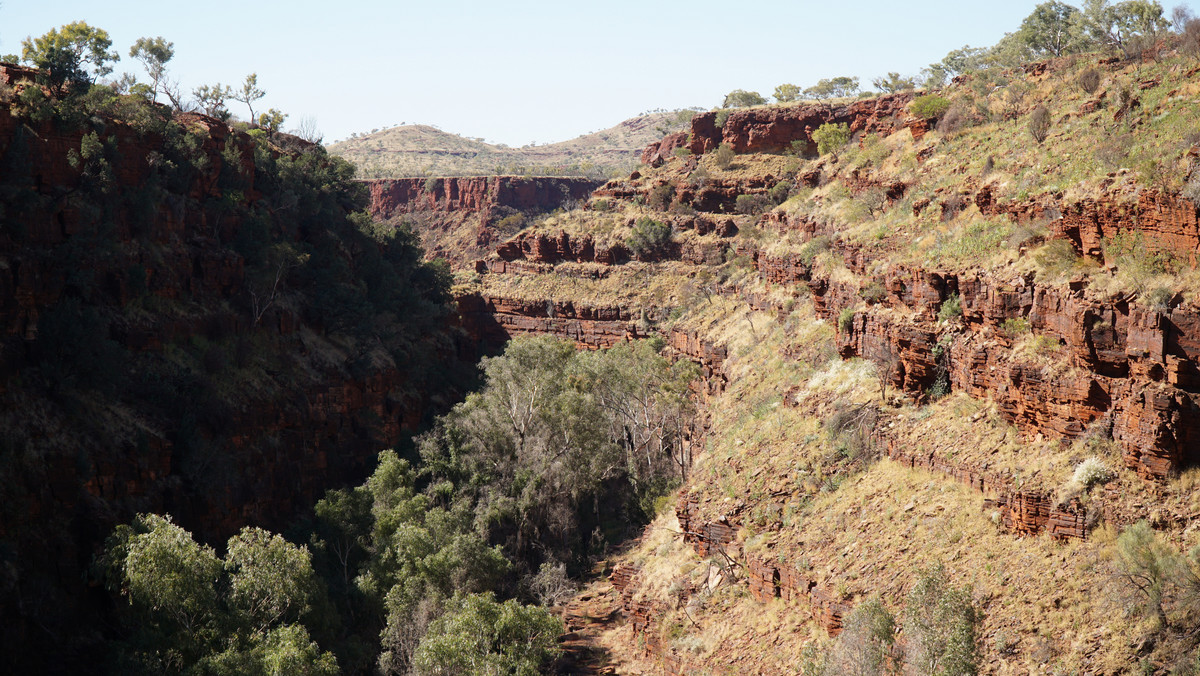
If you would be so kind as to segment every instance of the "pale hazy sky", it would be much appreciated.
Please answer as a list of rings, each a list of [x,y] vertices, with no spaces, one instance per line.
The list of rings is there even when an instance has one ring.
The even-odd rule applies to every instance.
[[[0,0],[0,54],[19,53],[21,39],[79,19],[108,31],[122,57],[115,73],[142,71],[126,54],[139,36],[162,36],[174,43],[176,55],[168,69],[187,91],[206,83],[236,84],[253,71],[268,95],[256,108],[276,107],[290,114],[286,128],[312,116],[328,142],[400,123],[435,124],[444,130],[516,146],[559,141],[610,126],[649,109],[718,105],[726,92],[740,87],[769,95],[780,82],[808,86],[827,76],[858,75],[864,84],[891,69],[909,75],[963,44],[987,47],[1015,28],[1039,1],[967,2],[963,0],[756,1],[605,0],[601,2],[427,0],[423,2],[369,0],[258,2],[219,0],[196,2],[112,0]],[[230,108],[245,115],[241,103]]]

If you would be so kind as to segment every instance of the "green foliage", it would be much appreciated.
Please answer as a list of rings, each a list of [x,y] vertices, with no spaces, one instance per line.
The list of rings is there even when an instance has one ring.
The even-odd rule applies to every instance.
[[[718,129],[722,129],[731,111],[726,108],[717,111],[714,117],[714,126]]]
[[[944,676],[964,676],[978,673],[980,657],[977,644],[980,617],[971,597],[970,588],[952,587],[944,568],[937,566],[924,571],[907,596],[903,617],[903,634],[906,639],[905,663],[917,673]]]
[[[1013,232],[1013,225],[1006,220],[974,220],[956,233],[939,236],[935,245],[928,253],[930,260],[943,264],[971,265],[980,264],[996,254]],[[952,218],[961,207],[961,203],[956,205],[951,199],[943,208],[945,214]]]
[[[557,645],[557,638],[563,631],[562,623],[545,609],[534,606],[524,606],[512,600],[500,603],[490,594],[457,595],[449,602],[445,613],[431,624],[414,657],[417,673],[427,676],[533,676],[544,672],[543,668],[561,652]]]
[[[1117,539],[1111,553],[1115,576],[1135,601],[1133,607],[1146,616],[1155,619],[1163,629],[1168,624],[1164,604],[1172,572],[1179,564],[1176,552],[1168,545],[1143,520],[1123,530]]]
[[[872,79],[872,85],[881,92],[886,93],[892,93],[911,90],[917,87],[914,78],[901,76],[898,72],[889,72],[885,75]]]
[[[1162,312],[1169,311],[1175,296],[1175,292],[1171,289],[1166,287],[1156,287],[1143,294],[1143,299],[1146,305],[1151,309]]]
[[[1016,34],[1019,42],[1028,48],[1031,58],[1040,58],[1048,56],[1061,56],[1077,51],[1084,47],[1075,28],[1080,12],[1076,7],[1054,0],[1049,0],[1038,5],[1023,21]]]
[[[827,123],[822,124],[817,130],[812,132],[812,138],[817,143],[818,151],[821,155],[832,153],[836,155],[837,151],[848,143],[850,138],[850,131],[847,123]]]
[[[961,299],[958,293],[953,293],[948,296],[939,309],[938,316],[939,320],[945,322],[954,320],[962,316],[962,308]]]
[[[1079,13],[1074,19],[1072,28],[1076,39],[1092,47],[1108,47],[1125,50],[1137,42],[1138,38],[1152,36],[1166,28],[1169,22],[1163,17],[1163,8],[1157,1],[1129,0],[1110,4],[1108,0],[1085,0]]]
[[[944,115],[950,107],[950,101],[943,97],[932,94],[928,94],[922,96],[916,97],[909,106],[910,111],[916,116],[927,119],[936,119]]]
[[[859,90],[859,77],[839,76],[832,78],[822,79],[814,86],[807,88],[803,91],[804,98],[811,99],[821,99],[847,97],[855,95]]]
[[[771,204],[770,198],[766,195],[760,194],[739,194],[735,201],[735,208],[738,213],[752,215],[757,215],[770,208]]]
[[[714,162],[718,168],[724,170],[729,168],[733,161],[736,155],[734,150],[730,144],[723,142],[718,146],[714,156]]]
[[[843,628],[830,653],[824,672],[830,674],[853,674],[861,676],[882,676],[890,672],[890,662],[895,642],[896,623],[894,617],[876,596],[856,605],[845,619]]]
[[[173,43],[166,41],[162,36],[152,38],[143,37],[138,39],[130,49],[129,56],[141,62],[151,80],[151,88],[152,98],[156,100],[166,73],[166,63],[172,59],[174,55]]]
[[[257,119],[254,114],[254,103],[266,96],[266,92],[257,85],[257,73],[252,73],[247,76],[239,89],[234,90],[230,95],[231,99],[244,103],[248,106],[249,114],[249,120],[253,122]]]
[[[274,108],[270,108],[267,112],[260,114],[257,121],[258,126],[265,129],[272,134],[281,131],[283,123],[287,119],[288,115]]]
[[[309,550],[295,546],[279,536],[258,528],[247,527],[229,540],[225,564],[229,579],[229,601],[259,632],[285,619],[294,621],[310,609],[316,586]]]
[[[132,525],[119,527],[108,543],[106,556],[117,584],[134,605],[149,612],[157,622],[174,626],[175,631],[198,634],[217,624],[217,584],[222,572],[221,561],[210,547],[197,544],[188,532],[173,523],[170,518],[150,514],[139,516]]]
[[[112,43],[107,32],[81,21],[77,21],[51,30],[39,38],[27,38],[22,41],[22,59],[49,73],[49,83],[53,88],[61,90],[67,87],[89,83],[112,72],[111,62],[119,61],[119,54],[115,51],[109,51]]]
[[[784,103],[796,101],[800,97],[801,91],[797,85],[786,83],[776,87],[773,95],[777,102]]]
[[[856,313],[852,308],[844,308],[839,314],[837,323],[839,330],[844,333],[849,332],[852,327],[854,318]]]
[[[637,258],[642,259],[664,255],[672,243],[672,231],[670,225],[654,220],[648,217],[641,217],[635,224],[626,242],[629,249]]]
[[[886,297],[886,290],[880,282],[873,282],[859,289],[859,296],[868,303],[873,304],[877,304],[883,301]]]
[[[1139,290],[1143,290],[1153,276],[1163,274],[1170,270],[1173,263],[1172,258],[1167,253],[1154,250],[1147,245],[1141,232],[1124,230],[1103,239],[1103,247],[1105,258],[1111,263],[1115,264],[1122,273],[1128,276],[1130,280]]]
[[[646,203],[652,210],[665,211],[670,205],[676,193],[675,187],[671,182],[667,182],[651,187],[647,194]]]
[[[830,249],[832,245],[831,238],[825,235],[821,235],[813,238],[802,246],[797,257],[805,266],[811,266],[820,254]]]
[[[218,83],[214,85],[203,85],[193,90],[193,96],[204,113],[223,121],[228,121],[231,115],[225,104],[232,96],[233,92],[229,86]]]
[[[737,89],[727,94],[722,103],[722,108],[733,108],[757,106],[766,104],[768,101],[757,92]]]
[[[1013,337],[1019,336],[1030,332],[1032,327],[1028,319],[1022,318],[1011,318],[1005,319],[1000,328],[1005,333]]]
[[[1053,239],[1034,253],[1034,261],[1049,275],[1059,275],[1072,269],[1078,261],[1079,257],[1071,243],[1064,239]]]

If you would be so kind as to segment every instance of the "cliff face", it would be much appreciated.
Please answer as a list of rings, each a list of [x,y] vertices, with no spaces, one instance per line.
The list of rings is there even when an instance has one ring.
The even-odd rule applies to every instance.
[[[803,142],[803,154],[815,156],[817,146],[810,134],[824,123],[847,123],[852,133],[877,133],[885,136],[906,126],[909,117],[906,108],[913,96],[910,91],[839,105],[808,103],[784,107],[763,107],[731,111],[720,128],[716,126],[717,112],[700,113],[692,118],[690,130],[666,136],[662,140],[647,147],[642,156],[642,163],[657,166],[668,160],[676,148],[685,148],[697,156],[713,150],[722,143],[728,143],[737,153],[776,152],[793,149],[795,141]]]
[[[284,137],[256,139],[200,114],[169,118],[159,109],[147,109],[153,125],[138,127],[114,118],[78,126],[60,119],[36,123],[0,108],[0,463],[2,470],[0,617],[3,661],[14,668],[37,670],[87,663],[100,636],[74,628],[101,626],[103,594],[90,592],[87,571],[112,527],[143,511],[168,512],[201,539],[220,542],[248,523],[282,530],[333,486],[362,481],[378,450],[395,445],[439,405],[455,377],[457,352],[441,298],[425,288],[416,252],[356,231],[339,206],[352,192],[326,192],[341,179],[322,151]],[[377,293],[408,294],[409,314],[382,343],[361,319],[372,299],[358,295],[368,274]],[[297,185],[283,201],[278,163],[289,163],[296,172],[325,172],[326,187],[309,192]],[[353,191],[348,178],[336,190]]]
[[[496,176],[470,177],[377,179],[365,181],[369,191],[371,213],[376,219],[385,220],[408,217],[416,227],[428,256],[446,258],[456,267],[464,267],[487,253],[503,236],[497,229],[504,217],[516,216],[519,222],[529,216],[554,210],[571,202],[586,200],[599,182],[583,178]]]

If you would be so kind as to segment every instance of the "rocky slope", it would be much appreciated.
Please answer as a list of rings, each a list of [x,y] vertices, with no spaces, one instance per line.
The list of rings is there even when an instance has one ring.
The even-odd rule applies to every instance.
[[[453,261],[458,266],[484,256],[509,234],[540,215],[587,198],[599,182],[582,178],[492,176],[395,179],[375,179],[365,181],[370,197],[370,212],[375,219],[399,223],[408,221],[418,231],[427,259],[442,258]]]
[[[548,219],[498,247],[456,291],[470,332],[494,341],[521,334],[553,334],[592,349],[654,333],[666,335],[679,354],[705,365],[704,410],[692,441],[693,465],[672,514],[664,514],[584,597],[626,617],[624,627],[591,630],[622,673],[690,673],[718,668],[743,673],[784,673],[814,646],[830,646],[851,609],[873,595],[898,612],[919,570],[939,561],[957,582],[969,583],[983,616],[979,645],[989,674],[1065,670],[1121,674],[1140,661],[1164,669],[1185,662],[1194,645],[1177,637],[1154,640],[1149,625],[1121,611],[1121,592],[1112,575],[1111,542],[1120,528],[1147,519],[1163,540],[1185,550],[1194,543],[1198,387],[1195,378],[1197,205],[1181,193],[1196,180],[1196,140],[1180,133],[1196,120],[1197,72],[1187,61],[1131,62],[1082,59],[961,79],[942,93],[954,105],[1013,109],[954,127],[908,115],[906,94],[837,107],[808,105],[735,111],[718,130],[706,114],[695,117],[690,134],[670,135],[645,150],[646,168],[597,190],[587,208]],[[855,132],[850,148],[817,158],[810,132],[826,122],[842,122]],[[1023,140],[1025,116],[1040,101],[1061,114],[1045,147]],[[631,234],[646,217],[671,226],[671,242],[653,252],[634,251]],[[1089,456],[1113,471],[1108,483],[1082,484],[1072,477]],[[1103,68],[1101,91],[1089,94],[1064,85],[1087,68]],[[1113,151],[1096,134],[1157,139]],[[717,167],[710,151],[723,142],[739,151],[731,166]],[[1108,168],[1112,151],[1144,170]]]

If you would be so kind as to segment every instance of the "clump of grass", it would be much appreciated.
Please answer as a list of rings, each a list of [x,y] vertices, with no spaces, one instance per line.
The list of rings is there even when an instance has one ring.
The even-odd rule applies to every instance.
[[[1107,483],[1115,478],[1116,474],[1104,461],[1096,457],[1092,456],[1079,463],[1074,470],[1072,481],[1084,487],[1089,489],[1095,485]]]
[[[1026,318],[1007,318],[1001,325],[1001,331],[1011,336],[1018,336],[1031,332],[1031,324]]]

